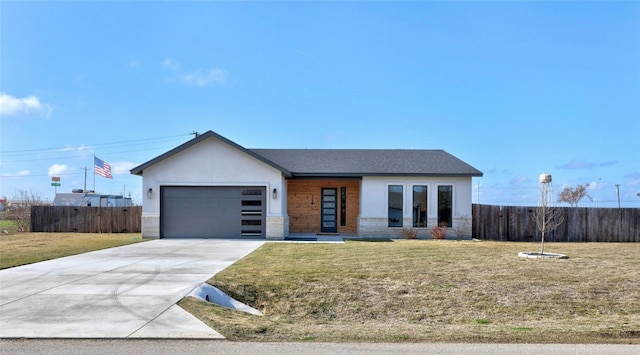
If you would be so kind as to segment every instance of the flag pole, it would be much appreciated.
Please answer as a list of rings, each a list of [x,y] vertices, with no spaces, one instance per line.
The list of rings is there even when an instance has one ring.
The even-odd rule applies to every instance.
[[[95,183],[95,160],[96,158],[94,154],[94,160],[93,177],[93,190],[94,194],[96,190]]]

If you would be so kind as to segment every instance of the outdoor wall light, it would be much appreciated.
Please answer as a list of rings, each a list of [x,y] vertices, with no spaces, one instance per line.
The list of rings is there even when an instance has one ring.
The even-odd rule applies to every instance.
[[[277,199],[277,189],[274,188],[272,193],[272,197],[273,199]]]
[[[150,199],[152,198],[152,190],[153,192],[152,188],[149,188],[147,192],[147,198]]]

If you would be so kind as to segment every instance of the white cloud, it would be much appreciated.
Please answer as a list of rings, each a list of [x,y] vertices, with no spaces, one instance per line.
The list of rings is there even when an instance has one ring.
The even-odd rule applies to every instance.
[[[30,171],[28,170],[23,170],[16,173],[4,173],[0,174],[1,177],[6,178],[16,178],[28,176],[30,175]]]
[[[201,88],[212,85],[222,85],[226,84],[226,80],[227,74],[226,70],[219,68],[201,69],[201,68],[194,70],[184,70],[180,63],[170,58],[167,58],[161,63],[164,68],[171,70],[174,74],[170,79],[170,81],[178,81],[188,86],[193,86]]]
[[[640,173],[636,172],[635,172],[633,173],[632,173],[625,175],[625,178],[629,179],[626,183],[626,185],[632,188],[640,187]]]
[[[60,175],[64,173],[68,170],[68,166],[65,164],[53,164],[53,165],[49,167],[48,174],[48,175],[53,176]]]
[[[640,172],[633,172],[628,174],[627,175],[626,173],[625,178],[634,179],[640,180]]]
[[[139,165],[132,162],[124,161],[119,161],[121,162],[116,162],[108,163],[111,165],[111,169],[113,174],[130,174],[130,170],[135,167]]]
[[[562,165],[556,166],[556,168],[573,170],[574,169],[591,169],[599,167],[605,167],[612,166],[618,164],[617,160],[606,161],[602,162],[588,162],[580,160],[573,160],[570,162]]]
[[[162,66],[168,69],[175,70],[181,69],[180,68],[180,63],[170,58],[167,58],[162,61]]]
[[[223,69],[213,68],[208,70],[203,70],[199,69],[193,72],[185,73],[180,74],[181,81],[187,85],[201,87],[203,87],[215,84],[221,84],[221,85],[226,83],[226,73]]]
[[[5,93],[0,93],[0,116],[16,116],[39,115],[44,115],[48,117],[52,111],[52,107],[47,104],[41,103],[38,97],[34,96],[31,96],[23,98],[17,98]]]
[[[529,182],[530,180],[527,176],[523,176],[521,175],[519,176],[515,176],[511,179],[510,183],[515,185],[520,184],[525,184]]]
[[[131,61],[130,61],[128,66],[131,68],[135,68],[141,66],[142,64],[142,62],[138,60],[133,60]]]
[[[94,150],[93,147],[86,145],[82,145],[78,146],[69,146],[59,149],[60,152],[64,152],[65,153],[69,152],[74,153],[75,156],[79,158],[86,158],[86,157],[94,154]]]

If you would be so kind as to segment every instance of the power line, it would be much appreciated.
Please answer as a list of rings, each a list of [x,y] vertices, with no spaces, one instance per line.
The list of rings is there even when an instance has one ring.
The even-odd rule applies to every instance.
[[[40,148],[9,151],[0,151],[3,165],[8,165],[14,163],[36,161],[75,159],[83,159],[84,154],[89,157],[95,153],[94,147],[102,147],[99,154],[116,154],[154,150],[161,149],[166,149],[166,143],[172,142],[178,140],[183,141],[185,136],[190,134],[177,135],[112,142],[92,145],[69,146],[54,148]],[[48,176],[52,175],[48,173],[26,174],[17,173],[15,174],[0,174],[0,179],[7,180],[21,180],[36,177]],[[73,176],[83,174],[75,172],[68,172],[64,173],[54,174],[60,176]],[[41,152],[56,150],[52,155],[46,156]],[[40,156],[34,158],[20,159],[23,155]],[[18,159],[7,159],[6,155],[12,156]],[[145,145],[155,145],[150,147],[140,147]],[[128,150],[117,150],[123,148]],[[82,149],[86,150],[83,153]]]
[[[42,173],[32,174],[30,173],[26,175],[22,174],[10,174],[0,175],[0,179],[11,179],[16,180],[21,179],[25,179],[33,177],[56,176],[69,176],[82,175],[85,173],[81,171],[79,172],[73,172],[57,173],[53,174],[49,173]],[[122,175],[130,176],[128,168],[127,170],[112,170],[112,173],[119,175],[120,172],[125,172],[127,173]],[[81,170],[85,168],[80,168]],[[88,169],[91,170],[91,168]]]
[[[189,133],[187,134],[176,135],[170,136],[156,137],[152,138],[140,139],[121,141],[104,143],[80,145],[76,146],[69,146],[59,147],[45,148],[25,149],[21,150],[3,151],[0,152],[0,155],[15,155],[30,154],[35,152],[44,151],[60,150],[69,149],[79,149],[87,147],[98,147],[118,145],[122,145],[126,143],[134,143],[130,145],[142,144],[146,144],[140,142],[156,141],[165,139],[170,138],[182,137],[193,134]]]
[[[44,157],[39,158],[25,159],[16,159],[6,160],[3,162],[7,163],[11,163],[36,161],[63,159],[66,159],[72,157],[71,153],[78,153],[76,152],[69,152],[69,154]],[[165,146],[155,146],[157,147],[152,147],[141,149],[119,151],[101,150],[100,153],[103,154],[116,154],[134,152],[139,152],[159,149]],[[86,155],[91,158],[91,155],[93,155],[94,151],[89,151]],[[79,156],[74,156],[77,158],[82,158]]]

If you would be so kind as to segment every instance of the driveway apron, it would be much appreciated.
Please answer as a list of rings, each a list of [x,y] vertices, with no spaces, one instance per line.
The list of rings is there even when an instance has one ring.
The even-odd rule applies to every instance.
[[[217,273],[263,245],[264,241],[243,240],[183,239],[162,239],[82,254],[8,269],[0,270],[0,338],[223,338],[222,336],[175,304],[191,291]]]

